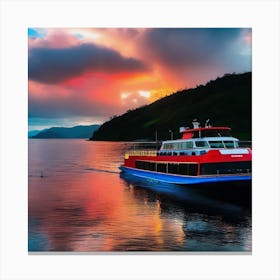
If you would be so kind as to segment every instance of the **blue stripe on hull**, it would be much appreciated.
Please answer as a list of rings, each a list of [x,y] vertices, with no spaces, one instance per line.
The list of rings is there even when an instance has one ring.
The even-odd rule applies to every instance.
[[[124,172],[140,177],[145,178],[156,180],[169,183],[178,184],[196,184],[207,183],[224,182],[243,181],[247,181],[252,179],[252,175],[247,175],[215,176],[208,177],[200,176],[181,176],[155,172],[143,170],[121,166],[120,169]]]

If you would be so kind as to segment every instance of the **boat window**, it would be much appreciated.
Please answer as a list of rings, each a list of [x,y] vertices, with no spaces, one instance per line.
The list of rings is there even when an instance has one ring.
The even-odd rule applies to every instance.
[[[226,148],[234,148],[234,141],[223,141]]]
[[[179,143],[174,143],[173,146],[174,144],[174,149],[177,150],[179,149]]]
[[[169,143],[164,143],[163,146],[163,150],[180,150],[189,149],[193,148],[193,143],[192,141],[189,141],[185,142]]]
[[[239,146],[239,145],[238,141],[234,141],[235,145],[235,148],[238,148]]]
[[[168,150],[173,148],[172,143],[165,143],[163,147],[163,149]]]
[[[179,170],[179,164],[175,163],[168,163],[168,173],[174,174],[178,174]]]
[[[192,176],[196,176],[197,174],[198,169],[198,165],[196,164],[189,164],[189,167],[188,174]]]
[[[197,148],[204,148],[208,147],[208,145],[207,141],[195,141],[195,144]]]
[[[156,171],[156,164],[153,162],[140,161],[136,161],[136,168],[143,169],[143,170],[147,170]]]
[[[198,165],[196,164],[178,163],[168,163],[168,173],[182,175],[187,175],[196,176],[197,174],[198,169]]]
[[[182,149],[189,149],[193,148],[193,142],[191,141],[186,141],[188,142],[183,142],[182,145]]]
[[[189,164],[179,164],[179,166],[177,174],[184,175],[188,175],[189,171]]]
[[[224,148],[224,145],[222,141],[209,141],[209,144],[211,148]]]
[[[157,169],[155,170],[158,172],[166,173],[167,171],[167,164],[165,163],[157,163],[156,166]]]

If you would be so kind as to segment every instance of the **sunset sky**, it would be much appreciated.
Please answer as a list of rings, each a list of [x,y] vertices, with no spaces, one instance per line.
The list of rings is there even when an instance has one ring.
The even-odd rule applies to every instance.
[[[195,87],[219,76],[233,72],[240,73],[251,71],[252,41],[251,29],[227,28],[125,28],[58,28],[54,29],[36,28],[28,28],[28,96],[29,100],[28,107],[29,130],[40,129],[56,126],[67,126],[95,124],[100,124],[110,119],[114,115],[119,115],[130,109],[136,108],[181,89]]]

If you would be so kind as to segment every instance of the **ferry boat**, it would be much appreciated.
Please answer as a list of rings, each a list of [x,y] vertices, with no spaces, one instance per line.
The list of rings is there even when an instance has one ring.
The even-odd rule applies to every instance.
[[[181,127],[180,131],[182,135],[181,139],[163,141],[159,150],[132,150],[125,153],[124,163],[120,168],[122,172],[131,174],[140,177],[176,184],[199,184],[225,182],[251,181],[252,177],[251,171],[252,167],[252,152],[250,148],[243,148],[239,147],[239,140],[230,135],[231,128],[227,127],[211,126],[209,120],[207,120],[204,127],[201,127],[199,121],[195,120],[192,122],[193,128],[185,127]]]

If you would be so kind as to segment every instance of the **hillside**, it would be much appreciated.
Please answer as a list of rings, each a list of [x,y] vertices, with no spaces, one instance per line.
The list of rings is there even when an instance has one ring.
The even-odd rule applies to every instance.
[[[40,132],[42,131],[39,130],[31,130],[33,131],[28,131],[28,138],[31,138],[36,135]]]
[[[251,73],[245,73],[243,74],[228,74],[222,77],[192,89],[183,90],[161,99],[151,104],[132,110],[105,123],[94,133],[90,140],[130,141],[138,139],[155,140],[155,131],[157,131],[159,141],[160,140],[170,139],[170,135],[169,130],[173,130],[174,138],[179,138],[179,126],[188,126],[193,118],[198,118],[203,126],[206,119],[210,117],[212,125],[219,126],[230,126],[232,129],[232,134],[242,140],[251,140],[251,118],[252,110],[251,106],[252,100],[251,89]]]
[[[99,125],[88,125],[90,126],[85,126],[65,127],[54,127],[40,131],[39,133],[31,137],[32,138],[90,138],[93,133],[93,132],[99,128]]]

